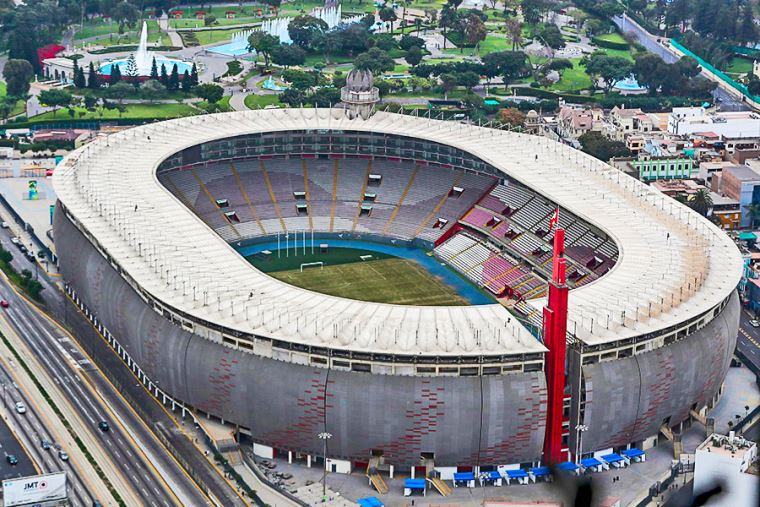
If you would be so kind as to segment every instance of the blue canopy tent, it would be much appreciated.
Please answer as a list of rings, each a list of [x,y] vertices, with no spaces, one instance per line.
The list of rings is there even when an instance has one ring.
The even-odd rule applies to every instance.
[[[483,486],[485,482],[489,482],[493,483],[493,485],[497,486],[501,486],[503,478],[501,474],[498,471],[495,470],[491,471],[484,472],[479,475],[480,484]]]
[[[547,482],[551,480],[552,475],[550,467],[537,467],[529,469],[529,474],[532,478],[534,482],[539,478],[544,478]]]
[[[374,497],[368,497],[366,498],[362,498],[357,500],[358,505],[362,507],[384,507],[384,505],[378,498]]]
[[[406,479],[404,483],[404,496],[409,496],[416,492],[422,492],[423,496],[426,494],[426,483],[425,479]]]
[[[579,469],[580,467],[576,464],[570,461],[565,462],[561,463],[557,466],[558,469],[562,471],[571,472],[577,474],[579,473]]]
[[[630,449],[622,451],[622,454],[631,460],[635,462],[644,462],[646,458],[646,453],[640,449],[636,448],[632,448]]]
[[[459,488],[460,484],[471,488],[475,486],[475,477],[474,472],[461,472],[457,473],[454,473],[453,480],[454,486]]]
[[[513,470],[506,470],[508,484],[510,484],[512,480],[516,480],[520,484],[527,484],[529,480],[528,474],[525,470],[521,469],[517,469]]]
[[[594,457],[583,459],[580,462],[581,466],[586,469],[590,469],[595,472],[600,472],[605,467],[605,463]]]
[[[616,453],[612,453],[607,455],[602,456],[601,459],[617,468],[625,467],[629,464],[628,459]]]

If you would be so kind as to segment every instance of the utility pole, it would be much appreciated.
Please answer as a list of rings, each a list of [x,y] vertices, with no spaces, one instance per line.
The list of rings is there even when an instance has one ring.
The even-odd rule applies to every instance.
[[[327,443],[330,438],[332,438],[332,434],[328,432],[322,432],[317,435],[319,439],[323,440],[324,445],[323,450],[323,461],[324,459],[323,468],[323,477],[322,481],[323,485],[323,489],[322,502],[325,503],[326,501],[326,485],[327,463]]]

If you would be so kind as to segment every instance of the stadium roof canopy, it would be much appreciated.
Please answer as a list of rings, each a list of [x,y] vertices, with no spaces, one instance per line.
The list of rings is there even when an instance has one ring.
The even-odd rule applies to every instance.
[[[309,129],[342,129],[412,136],[458,147],[475,155],[606,232],[617,243],[620,258],[611,271],[599,279],[571,292],[569,332],[590,346],[659,331],[711,310],[734,290],[741,276],[741,256],[727,235],[699,215],[652,188],[583,153],[549,139],[462,124],[380,112],[367,119],[349,120],[341,109],[273,109],[191,117],[137,127],[92,143],[70,154],[55,172],[54,183],[57,195],[71,215],[127,275],[127,279],[168,306],[192,316],[234,330],[310,345],[389,354],[472,355],[540,352],[546,349],[499,304],[453,307],[399,306],[350,300],[314,293],[280,282],[256,270],[159,183],[155,172],[160,162],[181,150],[207,141],[249,133]],[[543,302],[534,302],[537,311]]]

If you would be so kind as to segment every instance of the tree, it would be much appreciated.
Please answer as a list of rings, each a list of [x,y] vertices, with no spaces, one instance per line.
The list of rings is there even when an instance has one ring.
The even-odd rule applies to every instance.
[[[708,190],[704,189],[699,189],[688,202],[689,207],[704,217],[706,217],[712,208],[713,202]]]
[[[456,80],[459,86],[464,86],[469,93],[472,89],[480,83],[480,77],[477,73],[470,71],[466,71],[457,74],[457,78]]]
[[[422,60],[423,56],[422,51],[419,46],[411,46],[407,51],[405,55],[405,60],[410,66],[414,67],[419,64]]]
[[[283,80],[290,84],[290,88],[294,88],[300,90],[307,90],[317,85],[317,77],[316,73],[303,71],[294,69],[289,69],[283,72],[282,77]]]
[[[153,79],[149,79],[142,84],[140,88],[140,94],[142,98],[148,100],[151,104],[157,99],[161,98],[165,93],[166,89],[158,80]]]
[[[287,67],[295,65],[300,65],[305,62],[306,52],[300,47],[296,45],[279,45],[272,50],[271,58],[274,63],[280,65]]]
[[[175,64],[172,66],[172,70],[168,78],[166,86],[168,90],[173,91],[178,90],[180,84],[179,77],[178,66],[179,65]]]
[[[111,18],[117,22],[118,22],[118,32],[122,34],[127,26],[131,28],[134,27],[140,16],[140,13],[138,9],[130,3],[126,1],[122,1],[115,6],[111,11]]]
[[[760,96],[760,80],[751,80],[747,85],[747,90],[749,94],[757,96]]]
[[[524,74],[528,71],[527,60],[526,53],[519,51],[501,51],[487,54],[483,57],[484,73],[487,77],[503,76],[505,88],[508,86],[509,82]]]
[[[154,58],[153,56],[152,61],[150,75],[150,79],[153,80],[159,80],[159,76],[157,64],[155,56]],[[164,65],[163,63],[162,66]]]
[[[758,39],[758,29],[755,23],[751,4],[747,3],[741,16],[740,16],[737,28],[736,39],[740,43],[748,45],[755,43]]]
[[[306,99],[306,95],[300,90],[289,88],[279,95],[279,100],[283,103],[288,105],[292,107],[297,107],[303,104]]]
[[[133,53],[129,55],[126,64],[125,74],[128,78],[128,81],[133,82],[137,81],[138,74],[138,70],[136,60]]]
[[[522,0],[522,9],[523,17],[527,23],[535,24],[540,22],[543,16],[543,12],[546,7],[544,0]]]
[[[83,104],[86,110],[93,111],[96,109],[99,101],[99,98],[91,95],[85,95],[83,98]]]
[[[312,42],[317,34],[327,32],[328,26],[326,22],[320,19],[307,15],[302,15],[296,17],[291,20],[288,26],[288,32],[290,37],[295,44],[304,48],[311,47]]]
[[[607,161],[613,157],[619,157],[630,156],[630,152],[623,142],[610,140],[605,137],[598,131],[589,131],[578,138],[582,146],[583,151],[603,161]]]
[[[516,108],[505,108],[499,110],[499,121],[504,124],[510,127],[514,127],[523,126],[527,115]]]
[[[553,49],[560,49],[565,47],[565,41],[561,32],[556,24],[547,24],[538,31],[538,37],[548,46]]]
[[[482,19],[478,16],[474,14],[470,14],[467,18],[465,25],[465,38],[468,44],[475,46],[477,45],[486,38],[488,31]]]
[[[756,221],[760,215],[760,204],[756,203],[751,203],[751,204],[744,206],[750,219],[750,227],[755,228]]]
[[[448,100],[448,93],[454,89],[455,89],[458,84],[458,76],[453,73],[444,73],[439,76],[442,88],[444,92],[444,100]]]
[[[587,73],[592,76],[592,80],[596,86],[597,79],[602,81],[604,93],[608,93],[617,82],[630,76],[633,70],[633,64],[628,60],[622,57],[614,56],[609,56],[603,53],[594,53],[589,57],[583,59]]]
[[[401,49],[408,51],[412,47],[416,47],[420,48],[424,47],[425,43],[424,39],[410,35],[406,34],[401,37],[398,44]]]
[[[94,67],[94,63],[91,61],[89,64],[87,82],[87,87],[91,89],[96,89],[100,88],[100,80],[98,75]]]
[[[199,97],[207,101],[210,105],[214,105],[222,98],[224,93],[224,89],[220,86],[212,83],[206,83],[196,86],[192,91]]]
[[[187,92],[191,90],[193,86],[191,77],[190,72],[186,69],[183,74],[183,78],[181,82],[181,88],[183,92]]]
[[[119,104],[122,104],[123,100],[128,96],[134,93],[134,87],[123,81],[119,82],[108,87],[107,93],[109,97],[118,100]]]
[[[161,68],[160,75],[158,79],[164,86],[168,86],[169,76],[168,77],[168,72],[164,63],[162,63]]]
[[[71,93],[63,89],[52,88],[48,90],[42,90],[39,95],[39,102],[53,108],[53,116],[55,116],[58,108],[67,106],[71,104],[73,97]]]
[[[109,82],[109,86],[112,86],[117,83],[121,82],[122,78],[120,66],[114,64],[111,67],[111,72]]]
[[[195,62],[194,62],[192,66],[190,75],[191,81],[192,86],[196,86],[199,84],[199,80],[197,66]]]
[[[34,70],[31,64],[27,60],[11,59],[7,61],[3,70],[3,77],[6,82],[7,88],[7,94],[14,97],[24,97],[28,93],[31,79],[34,74]]]
[[[256,51],[256,53],[262,55],[264,59],[265,67],[269,69],[272,51],[280,44],[279,38],[264,32],[256,31],[251,34],[248,38],[248,51]]]
[[[522,41],[522,31],[523,25],[520,21],[515,18],[508,18],[505,22],[505,27],[507,34],[508,38],[512,43],[512,51],[515,51]]]
[[[309,95],[306,99],[309,104],[313,104],[317,107],[330,107],[335,104],[340,102],[340,90],[332,88],[321,88]]]
[[[7,120],[14,108],[17,101],[14,97],[5,96],[0,98],[0,116],[4,121]]]
[[[602,20],[597,18],[592,18],[585,22],[584,26],[587,36],[591,37],[602,34],[609,30],[609,25]]]
[[[371,71],[373,75],[377,75],[387,71],[393,70],[395,63],[392,57],[386,52],[376,47],[372,47],[368,51],[357,56],[354,61],[354,67],[361,70],[367,70]]]
[[[443,49],[446,49],[447,37],[447,31],[454,26],[457,20],[457,13],[455,8],[452,8],[448,3],[441,9],[438,21],[438,26],[442,29],[443,33]]]
[[[204,26],[208,27],[213,25],[215,24],[217,20],[216,16],[208,14],[204,17]]]
[[[80,67],[77,60],[74,60],[73,77],[73,83],[76,88],[85,88],[87,84],[83,68]]]
[[[378,15],[381,20],[386,23],[390,23],[392,33],[393,29],[393,23],[398,19],[394,9],[391,7],[384,7],[379,11]]]

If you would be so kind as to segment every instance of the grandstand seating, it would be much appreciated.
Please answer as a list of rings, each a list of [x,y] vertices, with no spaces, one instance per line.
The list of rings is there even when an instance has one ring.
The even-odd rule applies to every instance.
[[[435,248],[435,254],[478,285],[497,295],[508,294],[519,300],[545,296],[546,280],[551,276],[551,244],[554,232],[549,230],[549,222],[554,213],[555,205],[531,190],[516,183],[497,184],[494,178],[453,169],[380,159],[270,159],[227,162],[160,174],[163,184],[226,240],[232,242],[261,235],[307,230],[382,234],[404,239],[421,238],[434,243],[446,235],[447,239]],[[616,243],[567,211],[560,211],[559,223],[566,231],[569,283],[577,287],[597,278],[611,268],[618,255]],[[458,222],[467,229],[448,236],[447,231]],[[368,184],[369,174],[381,175],[379,182]],[[462,193],[452,192],[453,186],[464,189]]]

